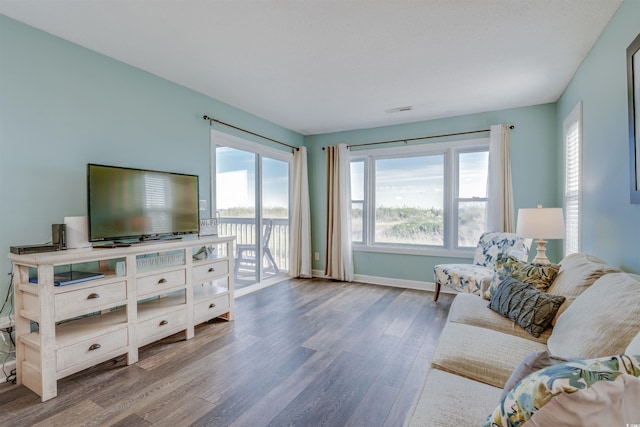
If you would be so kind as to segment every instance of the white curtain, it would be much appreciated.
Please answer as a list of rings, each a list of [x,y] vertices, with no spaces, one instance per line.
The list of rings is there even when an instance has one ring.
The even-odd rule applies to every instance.
[[[310,218],[310,204],[307,165],[307,153],[305,147],[300,147],[294,152],[293,165],[292,199],[291,204],[291,254],[290,275],[294,277],[312,277],[311,239]]]
[[[350,190],[350,157],[348,149],[344,143],[337,146],[326,147],[327,204],[326,255],[325,276],[334,279],[349,282],[353,280],[353,267],[351,241],[351,226],[350,205],[351,201]]]
[[[510,158],[510,133],[508,125],[493,125],[490,129],[488,200],[486,216],[486,231],[492,231],[515,232],[515,224],[511,173]]]

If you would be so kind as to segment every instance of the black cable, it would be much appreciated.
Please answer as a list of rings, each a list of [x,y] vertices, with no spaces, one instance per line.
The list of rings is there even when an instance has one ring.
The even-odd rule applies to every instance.
[[[10,375],[9,374],[6,378],[6,382],[13,384],[16,384],[17,380],[17,372],[15,368],[11,370]]]
[[[4,301],[2,305],[2,307],[0,307],[0,313],[2,313],[3,312],[6,305],[13,293],[12,288],[13,290],[13,272],[9,272],[11,273],[8,273],[10,277],[10,281],[6,296]],[[13,304],[13,300],[11,300],[11,304]]]
[[[6,381],[8,383],[16,384],[17,376],[16,378],[17,373],[15,368],[13,369],[7,374],[5,370],[5,365],[11,355],[11,354],[15,352],[16,344],[13,335],[14,328],[11,324],[8,327],[3,329],[4,333],[5,331],[9,337],[10,343],[10,347],[2,363],[2,370],[5,375]],[[6,306],[9,301],[11,306],[11,311],[13,311],[13,292],[14,276],[12,270],[9,274],[10,278],[10,282],[5,299],[0,309],[0,313],[3,313]],[[11,319],[10,314],[8,319]]]

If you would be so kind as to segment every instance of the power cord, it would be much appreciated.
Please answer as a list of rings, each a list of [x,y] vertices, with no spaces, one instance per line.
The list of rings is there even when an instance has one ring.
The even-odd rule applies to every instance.
[[[11,324],[2,330],[9,338],[9,348],[2,362],[2,370],[8,383],[16,384],[16,377],[17,373],[15,368],[13,369],[7,374],[5,366],[11,355],[15,353],[16,344],[13,336],[14,326]],[[10,279],[9,285],[5,299],[0,309],[0,313],[3,313],[8,303],[10,304],[10,313],[13,312],[13,279],[14,279],[13,272],[9,273]],[[10,321],[11,323],[11,316],[9,316]]]

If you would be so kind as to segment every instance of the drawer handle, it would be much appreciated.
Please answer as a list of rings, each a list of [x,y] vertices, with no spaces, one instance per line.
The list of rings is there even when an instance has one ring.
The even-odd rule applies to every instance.
[[[167,280],[164,278],[163,278],[159,280],[158,283],[158,284],[162,284],[167,283]]]
[[[97,349],[101,348],[101,345],[97,343],[94,343],[96,344],[92,344],[89,348],[89,351],[97,350]]]
[[[96,293],[90,293],[92,294],[88,295],[87,299],[96,299],[100,297],[100,295]]]
[[[160,320],[159,326],[163,326],[168,324],[168,321],[166,320],[162,320],[161,322]]]
[[[215,303],[211,303],[209,307],[209,308],[213,308],[217,305]]]
[[[215,272],[215,268],[211,267],[212,268],[209,268],[208,272]]]

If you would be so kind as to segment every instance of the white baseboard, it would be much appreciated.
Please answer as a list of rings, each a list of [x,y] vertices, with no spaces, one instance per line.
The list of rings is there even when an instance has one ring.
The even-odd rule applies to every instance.
[[[379,285],[427,291],[432,292],[435,290],[435,284],[432,282],[427,282],[411,280],[393,278],[356,274],[354,276],[354,281],[368,284]],[[327,278],[322,270],[312,270],[313,277],[322,278]],[[441,293],[455,293],[447,289],[441,289]]]

